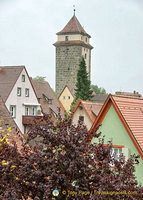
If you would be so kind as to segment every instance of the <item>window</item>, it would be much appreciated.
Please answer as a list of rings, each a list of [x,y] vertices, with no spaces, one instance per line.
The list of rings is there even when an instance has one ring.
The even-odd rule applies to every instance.
[[[16,116],[16,106],[14,105],[10,105],[10,114],[14,119]]]
[[[27,87],[25,90],[25,97],[29,97],[29,89]]]
[[[86,43],[87,41],[87,36],[86,38]]]
[[[82,121],[84,121],[84,116],[79,116],[79,120]]]
[[[67,36],[65,36],[65,41],[68,41],[69,39],[69,37]]]
[[[25,82],[25,75],[22,75],[22,82]]]
[[[21,88],[19,86],[17,89],[17,96],[21,96]]]
[[[37,107],[35,106],[26,106],[25,109],[25,115],[28,116],[35,116],[37,113]]]
[[[85,53],[85,60],[87,56]]]
[[[29,107],[25,107],[25,115],[28,116],[29,114]]]
[[[65,100],[65,96],[63,96],[64,101]]]
[[[68,96],[69,101],[70,100],[70,96]]]
[[[120,160],[120,156],[122,152],[122,148],[112,148],[111,151],[111,157],[114,157],[114,159],[119,161]]]
[[[45,98],[48,103],[48,104],[52,104],[52,99],[49,99],[47,96],[43,94]]]
[[[32,116],[35,116],[36,114],[36,108],[34,107],[32,107]]]
[[[48,104],[52,104],[52,99],[48,99]]]
[[[114,166],[114,160],[115,160],[119,161],[120,159],[120,157],[122,153],[122,148],[112,148],[110,152],[111,158],[112,159],[113,159],[110,163],[111,166]]]

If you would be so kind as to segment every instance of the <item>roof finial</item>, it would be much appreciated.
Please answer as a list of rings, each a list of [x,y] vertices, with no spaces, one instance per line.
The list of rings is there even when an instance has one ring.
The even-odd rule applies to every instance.
[[[76,9],[75,11],[75,5],[73,5],[74,9],[74,15],[75,17],[75,13]]]

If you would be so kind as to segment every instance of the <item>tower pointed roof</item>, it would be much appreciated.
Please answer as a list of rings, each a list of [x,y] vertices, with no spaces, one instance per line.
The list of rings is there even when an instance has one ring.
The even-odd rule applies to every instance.
[[[70,34],[81,33],[79,34],[85,35],[89,37],[91,37],[90,35],[86,33],[86,32],[83,28],[75,15],[73,15],[73,16],[67,24],[61,31],[57,33],[57,35]]]

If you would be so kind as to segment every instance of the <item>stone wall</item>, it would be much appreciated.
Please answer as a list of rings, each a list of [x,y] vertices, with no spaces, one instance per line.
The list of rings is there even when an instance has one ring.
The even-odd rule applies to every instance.
[[[70,85],[75,86],[77,78],[77,72],[79,68],[79,65],[82,53],[82,46],[75,46],[77,45],[73,46],[62,46],[56,47],[56,92],[58,96],[59,96],[62,91],[66,85]]]

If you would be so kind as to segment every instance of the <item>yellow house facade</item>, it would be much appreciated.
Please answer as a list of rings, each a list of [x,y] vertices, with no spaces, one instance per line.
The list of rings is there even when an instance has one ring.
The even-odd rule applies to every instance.
[[[60,102],[63,106],[66,112],[69,112],[71,107],[71,105],[74,99],[74,89],[73,88],[69,86],[65,86],[65,87],[61,93],[58,99],[59,99]]]

